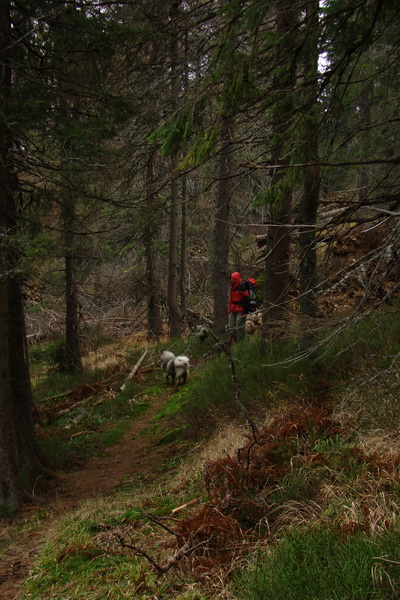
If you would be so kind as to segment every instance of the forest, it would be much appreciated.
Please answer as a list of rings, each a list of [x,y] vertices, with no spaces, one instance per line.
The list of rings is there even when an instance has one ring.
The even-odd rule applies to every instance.
[[[396,406],[399,392],[400,170],[400,16],[398,0],[4,0],[0,5],[0,509],[6,533],[36,499],[54,489],[56,477],[88,463],[104,450],[106,434],[135,454],[136,473],[120,471],[123,490],[136,498],[150,473],[190,465],[202,443],[219,448],[221,428],[235,428],[235,439],[193,474],[154,511],[122,505],[111,514],[102,505],[87,516],[85,535],[115,529],[109,557],[102,541],[79,543],[82,531],[69,532],[75,542],[41,565],[19,598],[128,598],[336,600],[398,599],[400,587],[399,555],[394,542],[399,526],[400,453],[399,422]],[[114,570],[104,579],[121,579],[121,589],[63,587],[41,579],[47,561],[72,562],[81,554],[94,562],[107,555]],[[256,279],[258,308],[243,341],[234,344],[227,328],[230,273]],[[181,387],[168,384],[159,366],[159,353],[166,349],[190,358],[190,377]],[[316,554],[325,552],[329,571],[311,586],[300,574],[304,551],[314,573],[321,569]],[[139,446],[127,446],[128,422],[155,436],[142,456]],[[157,530],[176,538],[157,561],[151,543]],[[356,571],[365,564],[365,586],[347,580],[339,556]],[[169,526],[166,515],[183,509],[186,518]],[[168,457],[168,469],[154,450],[159,443]],[[123,523],[139,531],[140,543],[134,542]],[[162,501],[154,494],[142,504]],[[126,577],[136,587],[123,589]],[[169,582],[157,591],[158,578]],[[122,556],[135,561],[128,569]]]

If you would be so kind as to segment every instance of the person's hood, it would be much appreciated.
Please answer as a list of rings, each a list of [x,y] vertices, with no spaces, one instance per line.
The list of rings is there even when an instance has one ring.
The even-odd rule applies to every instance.
[[[232,286],[235,287],[240,284],[242,280],[239,272],[233,272],[230,277]]]

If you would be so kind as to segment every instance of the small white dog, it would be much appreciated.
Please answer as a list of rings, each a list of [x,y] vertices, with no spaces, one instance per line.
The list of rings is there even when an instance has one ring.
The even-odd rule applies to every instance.
[[[167,382],[171,376],[171,382],[176,385],[179,385],[187,381],[189,374],[189,357],[182,355],[176,356],[171,352],[166,350],[160,353],[160,360],[161,366],[166,375]]]

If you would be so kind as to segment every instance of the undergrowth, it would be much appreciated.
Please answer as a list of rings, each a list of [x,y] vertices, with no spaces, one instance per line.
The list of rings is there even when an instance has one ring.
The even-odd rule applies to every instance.
[[[400,429],[397,405],[399,382],[396,364],[399,355],[400,327],[395,319],[381,315],[352,325],[339,336],[333,329],[322,347],[303,358],[294,340],[272,344],[266,355],[261,354],[256,336],[223,352],[211,337],[202,344],[193,338],[187,343],[172,341],[167,348],[178,354],[186,351],[191,357],[190,381],[176,391],[167,386],[158,365],[158,354],[166,345],[152,347],[148,363],[156,365],[121,390],[127,371],[101,373],[75,385],[105,383],[84,405],[87,413],[76,426],[72,422],[83,407],[74,405],[74,397],[53,397],[71,386],[71,380],[56,388],[45,378],[36,386],[44,434],[64,430],[67,440],[57,437],[78,455],[101,450],[117,439],[130,419],[142,417],[153,397],[166,395],[164,406],[152,421],[145,435],[158,434],[160,446],[191,438],[195,454],[202,452],[199,435],[209,435],[219,418],[240,420],[237,397],[257,419],[258,431],[251,431],[245,420],[240,421],[249,438],[241,447],[210,462],[178,484],[173,476],[149,488],[138,476],[122,482],[111,500],[89,504],[60,524],[45,548],[26,585],[20,600],[52,598],[116,598],[203,600],[396,600],[400,586],[400,564],[398,550],[400,503],[400,440],[392,436]],[[391,432],[390,444],[373,448],[370,432]],[[191,550],[163,574],[158,569],[186,546]],[[126,364],[133,365],[144,349],[133,347]],[[69,437],[81,428],[93,429],[87,436]]]

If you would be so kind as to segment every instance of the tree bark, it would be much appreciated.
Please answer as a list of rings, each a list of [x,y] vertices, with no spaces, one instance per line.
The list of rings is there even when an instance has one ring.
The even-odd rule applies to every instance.
[[[9,2],[0,2],[0,157],[0,507],[7,510],[16,510],[22,498],[22,485],[20,477],[17,442],[12,401],[9,366],[9,314],[8,279],[9,268],[8,259],[9,255],[8,248],[9,239],[7,217],[7,191],[10,184],[9,171],[9,156],[8,131],[5,116],[7,112],[7,101],[11,83],[11,72],[9,59],[10,35]]]
[[[275,198],[271,208],[271,220],[268,229],[265,268],[266,282],[266,288],[264,297],[261,348],[265,351],[269,340],[279,337],[285,333],[288,313],[288,305],[290,282],[290,253],[291,239],[290,232],[292,197],[292,184],[286,180],[285,170],[279,167],[272,176],[271,187],[275,192]],[[276,31],[280,35],[280,39],[276,46],[277,57],[277,66],[282,73],[275,81],[275,90],[279,98],[275,106],[272,137],[277,140],[272,150],[271,157],[272,164],[285,166],[288,162],[286,156],[285,143],[292,116],[292,109],[290,95],[293,91],[294,79],[293,67],[290,63],[290,49],[287,45],[287,35],[292,31],[297,19],[298,8],[294,7],[292,0],[284,0],[284,2],[276,2]]]
[[[304,351],[312,345],[314,339],[313,322],[317,315],[317,256],[315,226],[317,222],[317,214],[320,191],[320,178],[318,132],[318,107],[317,102],[318,70],[319,4],[318,0],[308,0],[306,7],[306,16],[308,32],[307,38],[308,42],[305,48],[304,67],[304,84],[309,94],[308,101],[309,105],[304,134],[305,143],[303,149],[305,163],[309,163],[309,166],[305,167],[303,193],[300,203],[299,220],[304,227],[300,228],[299,236],[300,256],[300,315],[301,347]]]
[[[171,158],[171,195],[170,212],[169,245],[168,286],[167,296],[169,312],[169,335],[172,339],[181,337],[182,321],[182,316],[178,300],[178,244],[179,222],[179,210],[180,206],[179,193],[179,181],[176,175],[178,164],[178,156],[176,150]],[[179,78],[177,69],[178,65],[179,44],[178,37],[172,32],[173,37],[170,48],[171,74],[171,97],[172,101],[176,106],[179,96]],[[175,23],[179,15],[180,0],[172,0],[170,13],[171,23]]]
[[[360,95],[359,106],[361,125],[361,159],[368,159],[370,148],[371,137],[370,132],[371,119],[370,98],[369,88],[365,87]],[[358,178],[358,198],[361,206],[365,205],[366,200],[368,196],[369,176],[369,168],[367,164],[360,167]]]
[[[186,292],[186,260],[187,238],[187,177],[185,173],[182,178],[182,190],[181,213],[181,230],[180,253],[180,308],[183,320],[184,318],[185,320],[187,311]]]
[[[147,284],[149,292],[148,299],[148,334],[149,338],[158,339],[162,334],[162,320],[161,309],[160,286],[160,278],[157,251],[157,237],[158,227],[155,218],[157,211],[157,204],[155,192],[155,184],[157,164],[157,152],[153,150],[147,164],[147,172],[146,176],[147,184],[147,202],[148,218],[145,230],[145,241],[147,276]]]
[[[291,231],[289,226],[291,223],[292,191],[291,187],[282,191],[280,197],[280,207],[272,217],[268,230],[265,267],[266,286],[264,298],[263,313],[262,340],[265,344],[268,339],[274,339],[283,335],[286,329],[290,283],[290,265]],[[278,185],[285,178],[281,171],[272,178],[272,185]],[[274,164],[278,164],[279,160],[276,156]]]
[[[181,336],[182,317],[178,301],[178,296],[177,291],[178,287],[178,243],[179,221],[179,183],[177,178],[173,174],[177,166],[177,158],[176,156],[171,159],[171,169],[172,173],[171,188],[170,222],[169,235],[169,255],[168,278],[168,288],[169,326],[169,336],[173,339]]]
[[[64,225],[65,266],[65,283],[66,287],[65,291],[66,311],[66,367],[68,371],[75,372],[83,372],[81,356],[79,329],[79,302],[78,297],[77,274],[75,236],[74,229],[76,224],[75,213],[75,199],[74,194],[71,190],[65,201],[63,209]]]
[[[232,198],[232,186],[231,179],[233,160],[233,131],[234,125],[232,116],[222,116],[220,131],[220,151],[217,158],[217,180],[215,196],[215,207],[212,267],[213,301],[213,309],[214,319],[213,330],[215,334],[221,334],[225,332],[228,316],[229,256],[229,223]]]
[[[9,366],[11,391],[20,467],[28,474],[40,472],[48,472],[47,462],[42,453],[36,434],[33,418],[33,399],[29,367],[28,352],[26,337],[25,314],[23,300],[23,281],[18,269],[19,257],[15,245],[11,244],[9,250],[9,270],[10,274],[8,282],[9,318]],[[18,234],[18,217],[15,199],[15,178],[7,188],[7,219],[9,231],[14,237]]]

